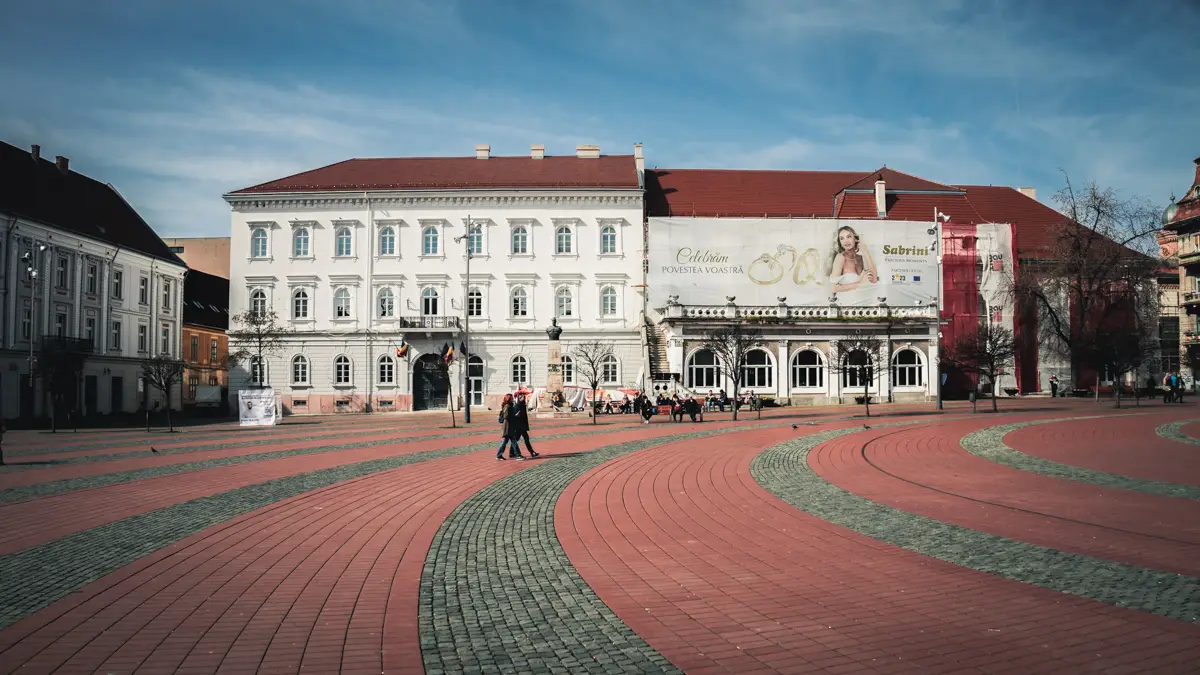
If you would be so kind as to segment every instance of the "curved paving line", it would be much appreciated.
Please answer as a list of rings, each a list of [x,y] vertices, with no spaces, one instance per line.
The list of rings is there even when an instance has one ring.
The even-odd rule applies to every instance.
[[[1087,416],[1022,422],[995,426],[970,433],[962,438],[960,444],[964,450],[981,458],[1019,470],[1046,475],[1062,479],[1162,496],[1196,500],[1200,500],[1200,487],[1121,475],[1065,464],[1026,454],[1009,447],[1003,441],[1004,436],[1013,431],[1031,426],[1060,422],[1101,418],[1107,416]]]
[[[1174,441],[1196,445],[1200,445],[1200,438],[1193,437],[1182,433],[1182,427],[1196,422],[1200,422],[1200,419],[1190,419],[1164,424],[1159,426],[1154,430],[1158,436]]]
[[[314,471],[272,480],[176,504],[72,534],[55,541],[0,557],[0,629],[70,594],[86,584],[138,559],[204,529],[248,512],[314,489],[407,465],[496,448],[498,442],[489,442],[389,457]],[[567,438],[584,434],[570,433],[540,438]]]
[[[360,442],[324,445],[286,450],[156,466],[98,475],[56,480],[0,490],[0,504],[41,498],[68,492],[205,469],[304,455],[372,447],[383,445],[402,444],[432,440],[439,440],[477,435],[475,432],[416,437],[406,437]],[[589,430],[574,433],[583,434],[592,434],[601,432]],[[554,438],[559,436],[549,435],[542,438]],[[289,439],[293,441],[302,441],[306,439]]]
[[[419,627],[422,655],[426,673],[461,672],[670,673],[680,672],[625,624],[600,599],[576,571],[561,546],[553,525],[556,501],[569,484],[590,469],[622,455],[674,442],[777,425],[765,425],[679,434],[619,444],[574,456],[558,457],[506,477],[486,487],[464,501],[445,520],[433,540],[425,562],[420,588]]]
[[[1118,606],[1137,609],[1192,623],[1200,622],[1200,579],[1118,563],[1016,541],[898,510],[848,492],[824,480],[809,467],[806,455],[819,444],[859,430],[839,430],[816,434],[768,448],[751,462],[751,472],[756,481],[765,489],[794,506],[817,517],[887,543],[965,567]]]

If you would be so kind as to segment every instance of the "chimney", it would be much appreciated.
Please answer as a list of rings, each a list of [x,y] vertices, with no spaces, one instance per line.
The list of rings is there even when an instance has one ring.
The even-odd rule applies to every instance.
[[[56,156],[55,163],[57,167],[64,175],[68,173],[69,169],[69,158],[62,156]]]
[[[643,145],[640,143],[634,143],[634,150],[635,165],[639,178],[644,172],[644,164],[645,166],[643,151]]]
[[[1200,185],[1200,157],[1197,157],[1194,161],[1196,168],[1195,178],[1194,185]]]
[[[531,159],[543,159],[545,156],[545,149],[544,145],[540,144],[531,145]]]
[[[583,159],[588,158],[600,158],[600,149],[598,145],[577,145],[577,158]]]
[[[887,214],[886,199],[886,185],[884,180],[880,179],[875,182],[875,199],[878,218],[886,218]]]
[[[34,160],[40,160],[40,145],[34,143],[31,147],[31,155]]]
[[[1037,191],[1035,187],[1017,187],[1019,192],[1027,197],[1036,201],[1037,199]]]
[[[476,159],[488,159],[490,155],[490,144],[477,144],[475,148],[476,152]]]

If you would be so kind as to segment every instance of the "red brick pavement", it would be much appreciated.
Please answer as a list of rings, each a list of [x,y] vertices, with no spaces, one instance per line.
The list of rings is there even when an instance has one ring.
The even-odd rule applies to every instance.
[[[496,462],[485,452],[408,466],[316,490],[249,513],[195,535],[94,582],[76,594],[0,631],[0,671],[61,672],[213,673],[276,672],[421,673],[417,620],[420,575],[429,546],[441,522],[460,502],[482,486],[534,463]],[[590,450],[606,445],[674,433],[678,428],[657,424],[602,436],[544,441],[538,445],[546,455]]]
[[[1195,417],[1195,410],[1172,408],[1159,415],[1069,421],[1020,429],[1006,434],[1005,441],[1009,447],[1025,453],[1062,463],[1116,474],[1161,481],[1200,485],[1200,464],[1197,447],[1158,436],[1154,429],[1164,423]],[[1200,425],[1188,424],[1183,428],[1196,427],[1195,432],[1200,433]]]
[[[843,672],[1002,673],[1055,672],[1191,672],[1200,657],[1200,628],[1145,613],[1120,608],[981,573],[893,547],[803,513],[762,490],[748,473],[751,459],[763,449],[797,433],[786,429],[755,431],[663,447],[618,459],[591,471],[567,489],[556,508],[556,530],[571,561],[604,602],[661,653],[689,673]]]
[[[974,418],[920,428],[900,429],[875,429],[822,444],[809,453],[809,465],[825,479],[849,492],[908,512],[1021,541],[1120,562],[1200,577],[1200,502],[1171,498],[1065,480],[1010,468],[968,454],[958,443],[963,435],[995,424],[995,420]],[[1133,426],[1141,421],[1135,416],[1121,420]]]

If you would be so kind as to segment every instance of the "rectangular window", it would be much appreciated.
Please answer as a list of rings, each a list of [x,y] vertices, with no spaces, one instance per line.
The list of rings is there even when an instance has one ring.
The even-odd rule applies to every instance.
[[[216,363],[218,359],[218,340],[214,337],[210,342],[210,363]]]
[[[22,326],[22,338],[27,341],[31,339],[32,331],[32,309],[23,309]]]
[[[188,386],[188,398],[191,400],[195,400],[199,383],[199,378],[195,376],[189,377]]]
[[[86,292],[93,295],[97,293],[98,271],[97,265],[94,263],[89,263],[87,267],[86,280]]]
[[[122,325],[120,321],[114,321],[112,324],[110,349],[118,351],[121,349]]]
[[[166,355],[170,354],[170,348],[171,330],[169,324],[163,324],[161,327],[161,346],[160,353]]]
[[[162,310],[168,310],[171,308],[171,281],[168,279],[162,279]]]
[[[149,290],[149,280],[146,276],[139,279],[139,303],[143,305],[148,304]]]
[[[148,351],[148,328],[144,325],[139,325],[137,330],[138,334],[138,350],[140,353],[144,353]]]
[[[64,289],[68,288],[69,282],[69,262],[67,257],[58,257],[56,264],[56,286],[59,288]]]
[[[85,323],[86,331],[86,338],[93,348],[93,350],[96,346],[96,318],[87,318]]]
[[[191,359],[194,361],[199,361],[199,336],[193,334],[190,338]]]
[[[56,316],[55,323],[56,335],[59,337],[65,337],[67,325],[67,315],[64,313],[57,313]]]
[[[209,378],[208,382],[209,386],[217,386],[218,384],[218,379],[216,375],[210,375]]]
[[[123,298],[123,272],[120,270],[113,270],[112,277],[112,292],[113,298],[119,300]]]

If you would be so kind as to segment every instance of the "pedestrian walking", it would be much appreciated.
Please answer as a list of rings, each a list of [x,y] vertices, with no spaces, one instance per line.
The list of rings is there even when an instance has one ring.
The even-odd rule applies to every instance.
[[[1051,390],[1052,398],[1057,398],[1058,394],[1059,383],[1056,375],[1051,375],[1049,382]]]
[[[505,394],[498,417],[498,421],[502,426],[502,440],[496,455],[496,460],[505,460],[504,453],[506,446],[510,446],[510,455],[519,460],[525,459],[520,454],[517,436],[514,433],[516,424],[513,414],[515,404],[512,394]]]
[[[529,413],[525,393],[518,392],[514,406],[514,414],[516,425],[516,433],[514,437],[523,439],[526,448],[531,458],[539,457],[539,453],[535,452],[532,447],[529,434],[530,426]],[[512,448],[516,448],[515,441]],[[519,455],[519,448],[516,453]]]

